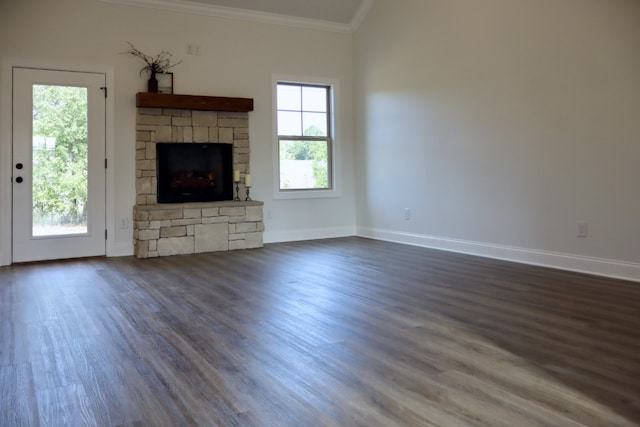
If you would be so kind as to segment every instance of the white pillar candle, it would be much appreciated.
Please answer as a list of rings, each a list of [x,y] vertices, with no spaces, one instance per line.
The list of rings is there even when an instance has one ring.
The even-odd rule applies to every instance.
[[[238,170],[234,170],[233,179],[234,182],[239,182],[240,180],[240,171]]]
[[[245,186],[247,187],[251,187],[251,176],[250,174],[246,174],[245,179]]]

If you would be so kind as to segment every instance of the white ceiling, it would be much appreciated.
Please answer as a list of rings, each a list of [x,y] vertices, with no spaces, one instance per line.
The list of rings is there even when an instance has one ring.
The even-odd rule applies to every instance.
[[[98,0],[106,2],[195,14],[217,16],[234,19],[240,19],[318,29],[327,31],[346,32],[353,32],[364,18],[375,0]]]

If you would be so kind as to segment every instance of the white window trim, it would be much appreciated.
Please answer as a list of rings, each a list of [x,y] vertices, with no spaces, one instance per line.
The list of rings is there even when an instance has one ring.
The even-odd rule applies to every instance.
[[[338,118],[341,117],[339,80],[306,76],[298,76],[274,74],[272,78],[272,154],[274,177],[272,184],[274,191],[273,198],[278,200],[334,198],[342,197],[340,167],[342,163],[343,149],[341,126]],[[332,94],[332,106],[331,110],[332,138],[331,144],[332,166],[332,189],[322,189],[280,190],[279,161],[279,141],[277,131],[277,84],[280,82],[330,86]]]

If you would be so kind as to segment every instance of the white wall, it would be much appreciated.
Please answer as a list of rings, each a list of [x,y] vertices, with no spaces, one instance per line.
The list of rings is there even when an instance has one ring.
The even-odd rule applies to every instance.
[[[272,75],[277,74],[317,77],[338,81],[342,88],[352,88],[352,39],[350,35],[132,7],[88,0],[1,0],[0,5],[0,56],[5,63],[75,64],[108,66],[115,70],[115,86],[109,92],[115,99],[115,157],[110,164],[115,168],[115,184],[116,198],[113,215],[117,225],[121,218],[130,218],[134,201],[135,93],[145,91],[146,83],[137,73],[143,64],[134,58],[118,53],[127,50],[127,40],[145,53],[154,54],[166,49],[185,62],[173,69],[175,93],[254,98],[255,111],[250,113],[251,169],[254,183],[252,198],[265,201],[265,212],[270,212],[271,219],[266,221],[265,241],[291,238],[322,237],[355,233],[355,208],[353,200],[353,103],[351,90],[341,91],[337,102],[342,112],[337,131],[340,154],[341,197],[321,200],[273,200]],[[131,230],[115,228],[115,255],[132,253]],[[1,145],[5,148],[11,143],[6,114],[0,125]],[[201,56],[186,55],[187,44],[201,45]],[[11,161],[6,154],[1,160],[4,176],[10,173]],[[0,218],[3,225],[10,214],[4,202]],[[5,84],[1,95],[6,107],[10,94]],[[6,254],[9,249],[5,243],[0,252]]]
[[[640,2],[628,0],[377,0],[354,39],[357,125],[357,221],[361,235],[616,276],[640,279]],[[576,220],[588,221],[588,238],[577,238]],[[411,208],[411,220],[403,220],[404,207]]]
[[[104,67],[114,69],[115,131],[114,182],[116,194],[112,215],[116,222],[130,216],[134,198],[135,92],[144,91],[145,83],[138,74],[141,63],[123,54],[128,40],[148,54],[166,49],[185,62],[174,70],[176,93],[255,98],[255,110],[251,115],[253,197],[266,203],[266,242],[352,234],[357,220],[360,235],[640,279],[640,198],[637,186],[640,181],[640,4],[634,0],[483,0],[377,0],[353,40],[350,35],[124,6],[85,0],[4,0],[0,2],[0,56],[5,64],[15,61]],[[272,75],[311,76],[340,82],[338,136],[341,197],[327,199],[277,200],[273,199]],[[0,116],[2,182],[11,171],[9,125],[4,114]],[[1,260],[7,254],[7,183],[0,187]],[[131,230],[115,229],[114,254],[131,253]],[[589,221],[589,238],[575,237],[577,220]],[[5,110],[10,95],[6,84],[0,85],[0,102]],[[202,56],[186,55],[186,44],[200,44]],[[403,208],[411,208],[412,220],[403,220]]]

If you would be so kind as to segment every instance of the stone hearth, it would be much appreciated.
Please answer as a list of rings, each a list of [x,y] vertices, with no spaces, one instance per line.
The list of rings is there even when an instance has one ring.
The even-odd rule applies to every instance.
[[[143,205],[134,206],[134,237],[136,257],[141,258],[208,252],[258,248],[263,246],[263,233],[262,202],[251,201],[241,202],[226,201],[195,203]]]

